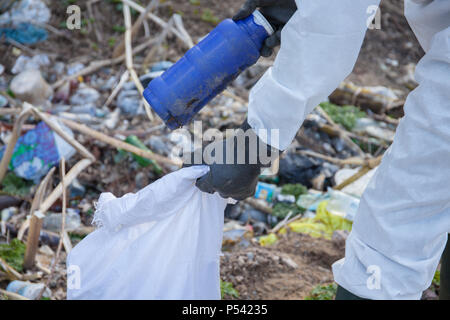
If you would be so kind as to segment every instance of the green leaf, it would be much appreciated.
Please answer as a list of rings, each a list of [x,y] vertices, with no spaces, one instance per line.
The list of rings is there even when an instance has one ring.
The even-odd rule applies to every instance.
[[[366,113],[362,111],[357,107],[348,105],[344,106],[340,106],[333,104],[329,102],[324,102],[320,104],[320,105],[325,112],[329,115],[334,122],[340,124],[348,130],[352,130],[356,124],[356,120],[359,118],[365,117]]]
[[[218,17],[216,17],[210,9],[204,9],[202,13],[201,20],[205,21],[206,22],[210,23],[214,25],[217,25],[220,21]]]
[[[230,296],[236,298],[240,297],[239,296],[239,292],[234,288],[232,283],[220,280],[221,296],[222,300],[225,296]]]
[[[19,272],[23,271],[23,263],[25,251],[25,244],[20,241],[19,239],[15,238],[8,244],[0,244],[0,257],[4,260],[13,268]]]
[[[299,196],[307,193],[308,191],[308,189],[304,186],[301,184],[286,184],[282,186],[281,194],[288,195],[294,195],[296,199],[297,200]]]
[[[19,177],[12,172],[9,172],[5,177],[1,183],[2,188],[3,187],[1,191],[5,193],[10,195],[15,196],[22,198],[27,196],[30,192],[30,190],[33,184],[30,182]]]
[[[284,219],[289,213],[290,212],[292,212],[291,218],[295,216],[304,212],[305,211],[304,209],[299,207],[294,203],[290,204],[288,203],[278,202],[280,203],[276,203],[273,207],[273,211],[272,215],[273,215],[280,219]]]
[[[434,286],[439,286],[440,288],[440,270],[437,270],[435,273],[434,278],[433,276],[432,284],[436,285]]]
[[[113,30],[120,33],[124,33],[126,30],[127,29],[123,26],[119,25],[114,25],[113,28]]]
[[[305,300],[334,300],[337,290],[337,286],[336,282],[331,284],[325,285],[319,285],[313,288],[311,291],[309,296],[305,297]]]

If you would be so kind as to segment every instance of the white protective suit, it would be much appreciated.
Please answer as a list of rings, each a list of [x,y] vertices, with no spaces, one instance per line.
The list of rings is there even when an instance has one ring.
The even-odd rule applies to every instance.
[[[416,67],[416,79],[419,85],[409,96],[405,104],[405,116],[398,127],[394,142],[386,153],[380,166],[363,195],[353,228],[346,244],[346,257],[333,265],[334,276],[337,283],[354,294],[368,299],[420,299],[422,293],[430,284],[447,240],[447,234],[450,228],[450,0],[405,0],[405,14],[410,24],[426,54]],[[280,129],[280,143],[272,142],[274,147],[285,150],[294,138],[306,115],[329,95],[352,70],[363,41],[369,17],[368,6],[380,4],[378,0],[297,0],[298,10],[282,31],[282,45],[274,64],[256,85],[250,95],[248,122],[257,133],[259,129]],[[270,139],[260,135],[261,139],[271,144]]]

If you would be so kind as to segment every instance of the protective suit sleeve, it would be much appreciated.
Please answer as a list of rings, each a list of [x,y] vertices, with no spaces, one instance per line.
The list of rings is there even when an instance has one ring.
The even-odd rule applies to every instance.
[[[408,97],[404,106],[405,115],[398,126],[394,142],[384,157],[381,164],[364,193],[354,222],[352,232],[347,240],[345,258],[333,264],[333,271],[336,282],[349,291],[361,297],[371,299],[420,299],[423,291],[429,287],[445,246],[450,228],[450,205],[448,188],[450,177],[450,3],[446,0],[424,1],[406,2],[408,20],[427,52],[417,66],[415,76],[419,85]],[[445,27],[437,32],[437,26]]]
[[[298,9],[283,29],[281,37],[281,47],[274,64],[264,75],[251,91],[249,101],[248,123],[256,131],[269,130],[267,136],[258,135],[264,142],[280,150],[285,150],[293,140],[304,119],[319,103],[324,101],[347,75],[352,71],[361,47],[367,27],[374,15],[375,10],[380,0],[341,0],[337,1],[321,0],[297,0]],[[279,130],[279,139],[277,134],[269,134],[272,129]]]

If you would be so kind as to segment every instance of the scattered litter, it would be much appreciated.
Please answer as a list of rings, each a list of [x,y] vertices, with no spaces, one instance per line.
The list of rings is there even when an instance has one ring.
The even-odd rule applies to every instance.
[[[334,215],[342,217],[350,221],[353,221],[356,215],[359,206],[360,200],[357,198],[340,191],[336,190],[329,189],[328,192],[330,195],[330,199],[328,202],[326,209],[329,212]]]
[[[16,144],[9,167],[18,176],[28,180],[32,180],[36,182],[48,172],[51,167],[58,164],[59,160],[64,157],[67,161],[75,153],[75,149],[59,136],[50,129],[44,122],[39,122],[34,129],[29,131],[24,135],[19,138]],[[62,124],[56,122],[68,135],[73,137],[72,131]],[[3,155],[6,147],[0,148],[0,154]]]
[[[370,136],[390,142],[393,142],[395,134],[395,131],[388,129],[385,123],[378,122],[372,119],[368,118],[362,118],[357,120],[356,125],[354,129],[355,132],[363,132]]]
[[[331,239],[332,235],[335,230],[351,230],[352,222],[348,220],[341,216],[336,215],[331,213],[327,210],[328,201],[324,201],[318,205],[316,214],[314,218],[303,218],[299,220],[292,222],[288,226],[292,231],[300,233],[305,233],[310,235],[313,237],[323,237],[327,239]]]
[[[10,208],[6,208],[1,211],[1,221],[7,222],[12,216],[18,212],[18,209],[15,207],[8,207]]]
[[[131,89],[133,90],[122,90],[119,94],[117,98],[117,105],[120,109],[125,115],[133,116],[137,114],[138,114],[139,110],[142,109],[142,99],[139,93],[139,91],[135,90]]]
[[[8,103],[9,103],[7,98],[2,95],[0,95],[0,108],[2,108],[8,105]]]
[[[266,236],[261,237],[259,238],[259,242],[261,246],[269,246],[273,244],[278,240],[277,236],[273,233],[271,233]]]
[[[365,109],[369,109],[376,113],[382,114],[388,109],[398,105],[402,105],[404,102],[399,97],[401,93],[389,88],[381,86],[376,86],[372,87],[366,86],[358,86],[352,83],[347,83],[343,82],[330,96],[329,98],[332,103],[343,105],[355,105]]]
[[[26,70],[15,76],[11,82],[10,87],[11,91],[14,93],[15,97],[23,101],[25,101],[37,106],[44,104],[47,100],[53,94],[53,90],[43,78],[39,70],[30,69],[32,70]]]
[[[24,44],[34,44],[38,42],[44,41],[47,39],[48,35],[47,31],[43,28],[37,27],[30,23],[22,23],[13,28],[6,28],[0,27],[0,38],[4,37],[7,39],[11,39],[19,43]]]
[[[0,28],[0,37],[5,37],[6,39],[10,39],[22,44],[33,44],[47,40],[48,34],[45,29],[38,27],[30,23],[22,23],[12,28],[3,28],[5,27]]]
[[[247,226],[244,227],[235,221],[231,221],[224,225],[223,232],[222,246],[222,250],[227,251],[234,247],[246,248],[250,245],[250,241],[253,236],[253,230]]]
[[[277,188],[277,186],[275,185],[262,182],[258,182],[257,185],[255,193],[254,198],[264,200],[268,202],[272,202],[275,193]]]
[[[284,195],[286,194],[278,194],[276,197],[276,201],[278,202],[292,204],[296,202],[296,199],[294,195],[290,194]]]
[[[25,55],[20,55],[17,59],[11,71],[13,74],[17,74],[27,70],[40,70],[41,67],[44,67],[50,65],[50,61],[48,55],[44,54],[38,54],[32,57],[29,57]]]
[[[161,168],[155,161],[144,158],[135,154],[132,154],[132,156],[136,161],[137,163],[143,167],[146,167],[151,165],[155,173],[159,174],[163,173]],[[130,144],[143,150],[150,151],[140,139],[134,135],[133,135],[126,137],[125,142],[126,142]]]
[[[155,63],[151,68],[151,72],[164,71],[165,71],[170,68],[173,64],[173,62],[167,61],[160,61],[162,62]]]
[[[77,73],[85,68],[85,66],[84,64],[79,62],[75,62],[67,66],[67,75],[70,76],[71,76]]]
[[[364,192],[371,179],[378,168],[374,168],[357,180],[349,185],[340,190],[346,193],[360,198]],[[334,178],[337,186],[343,182],[358,172],[360,168],[352,169],[345,168],[340,170],[336,173]]]
[[[48,213],[44,218],[42,227],[46,230],[54,232],[58,232],[61,230],[62,222],[62,213]],[[75,209],[69,208],[66,213],[65,230],[70,231],[78,229],[81,225],[81,219],[79,214]]]
[[[320,175],[324,169],[323,164],[324,162],[320,160],[307,157],[299,154],[293,153],[288,152],[284,157],[280,159],[280,166],[279,173],[280,181],[286,183],[295,184],[299,183],[308,188],[312,188],[314,178]]]
[[[255,209],[251,208],[243,211],[239,218],[239,221],[244,222],[248,222],[251,220],[258,221],[266,223],[268,223],[268,215],[265,213]]]
[[[99,100],[100,96],[99,92],[93,88],[88,87],[84,85],[81,85],[77,91],[76,90],[75,94],[70,97],[70,102],[72,105],[76,105],[81,106],[88,104],[93,104],[97,102]]]
[[[29,299],[33,300],[37,299],[40,293],[44,288],[45,285],[41,283],[36,284],[29,282],[14,280],[7,285],[6,291],[16,293]],[[44,292],[43,297],[48,298],[51,296],[51,291],[49,288],[45,288]]]
[[[329,199],[330,197],[328,193],[324,193],[310,189],[307,194],[300,195],[296,203],[300,207],[306,210],[313,211],[313,212],[317,210],[317,206],[323,201]]]
[[[50,10],[47,6],[44,1],[40,0],[23,0],[19,1],[16,1],[8,11],[0,15],[0,24],[5,24],[12,23],[15,25],[25,22],[33,22],[42,24],[46,23],[50,20],[51,14]]]

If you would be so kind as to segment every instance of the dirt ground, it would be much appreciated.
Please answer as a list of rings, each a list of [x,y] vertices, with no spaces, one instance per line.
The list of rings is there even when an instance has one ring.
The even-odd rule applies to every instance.
[[[343,244],[320,238],[313,238],[307,235],[290,232],[282,237],[271,247],[262,247],[258,245],[253,245],[247,248],[229,252],[225,252],[221,262],[221,280],[231,282],[238,291],[240,299],[304,299],[310,292],[312,288],[320,284],[327,284],[333,282],[333,276],[331,272],[331,265],[344,256],[344,248]]]

